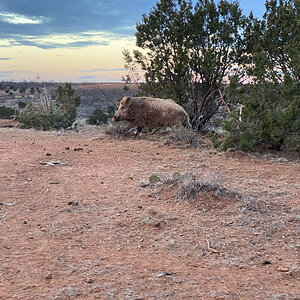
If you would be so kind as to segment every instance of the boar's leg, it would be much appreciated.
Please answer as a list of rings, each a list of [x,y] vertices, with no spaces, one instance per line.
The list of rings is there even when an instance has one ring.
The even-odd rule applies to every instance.
[[[142,130],[143,130],[144,126],[137,126],[137,131],[135,135],[136,136],[138,136],[139,132],[140,134]]]
[[[126,130],[128,133],[135,125],[131,123],[129,123],[128,128],[127,126]]]
[[[160,131],[160,128],[158,128],[154,129],[150,134],[152,135],[155,134],[159,129]]]

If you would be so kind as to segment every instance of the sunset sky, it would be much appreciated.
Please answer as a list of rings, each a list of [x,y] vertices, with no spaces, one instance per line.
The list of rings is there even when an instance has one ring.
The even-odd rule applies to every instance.
[[[45,81],[78,82],[121,81],[122,75],[126,74],[122,53],[123,49],[132,50],[136,44],[134,35],[136,22],[140,21],[143,13],[149,13],[151,7],[155,6],[156,0],[82,0],[78,1],[68,0],[0,0],[0,81],[4,80],[27,81],[36,80],[37,74]],[[264,0],[240,0],[241,7],[247,16],[252,9],[255,17],[260,18],[264,11]]]

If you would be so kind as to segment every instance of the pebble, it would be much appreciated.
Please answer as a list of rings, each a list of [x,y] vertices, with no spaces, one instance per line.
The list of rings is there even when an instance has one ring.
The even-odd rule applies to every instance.
[[[170,276],[174,274],[171,272],[166,271],[162,271],[157,273],[156,274],[157,279],[158,278],[166,276]]]
[[[280,272],[289,272],[289,269],[281,266],[280,266],[276,269]]]
[[[46,280],[48,280],[52,279],[52,273],[48,273],[45,277]]]

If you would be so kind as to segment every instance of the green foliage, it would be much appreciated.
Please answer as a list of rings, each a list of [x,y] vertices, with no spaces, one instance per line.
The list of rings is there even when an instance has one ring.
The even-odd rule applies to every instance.
[[[18,119],[22,125],[20,127],[27,128],[35,128],[40,129],[47,130],[55,128],[58,129],[62,128],[66,129],[72,126],[77,116],[76,107],[80,106],[80,96],[77,95],[71,85],[72,84],[67,83],[63,88],[60,84],[56,92],[56,98],[53,105],[53,102],[48,94],[41,95],[39,107],[35,107],[31,104],[27,104],[26,106],[19,115]]]
[[[91,116],[88,117],[87,123],[91,125],[101,125],[106,124],[108,123],[108,119],[113,117],[115,113],[115,107],[113,106],[108,106],[107,111],[107,113],[104,112],[100,109],[96,109]]]
[[[26,87],[20,87],[19,89],[19,93],[24,94],[26,93]]]
[[[100,109],[96,109],[91,116],[88,117],[87,123],[91,125],[98,125],[107,124],[108,119],[108,115],[101,110]]]
[[[22,109],[26,107],[27,103],[23,102],[24,101],[19,101],[18,103],[18,107]]]
[[[223,148],[235,147],[243,150],[248,151],[256,147],[261,147],[276,150],[280,150],[284,145],[289,146],[298,146],[300,139],[300,83],[295,81],[290,77],[286,77],[283,83],[273,83],[271,82],[257,83],[251,86],[249,93],[240,94],[240,102],[243,106],[241,116],[235,111],[228,120],[223,123],[223,128],[230,134],[223,144]]]
[[[75,121],[77,116],[76,108],[80,105],[80,96],[75,93],[75,91],[70,83],[66,83],[64,87],[60,85],[59,85],[57,90],[56,91],[56,97],[55,104],[59,112],[58,116],[57,117],[57,125],[59,128],[61,127],[65,129],[72,126],[72,125]]]
[[[17,91],[17,87],[13,85],[11,85],[10,88],[11,90],[16,91]]]
[[[128,51],[123,52],[125,62],[131,73],[140,68],[144,71],[145,82],[139,84],[144,93],[163,98],[171,98],[181,105],[185,105],[190,115],[193,128],[201,131],[217,110],[220,104],[219,94],[215,92],[221,87],[223,79],[233,64],[242,62],[244,49],[242,33],[245,25],[245,19],[242,15],[238,2],[230,2],[222,0],[217,4],[212,0],[198,0],[194,6],[191,1],[185,0],[160,0],[148,15],[143,15],[143,20],[137,24],[136,43],[143,51],[134,50],[132,57]]]
[[[14,115],[16,115],[16,110],[12,108],[3,106],[0,106],[0,119],[7,119]]]
[[[45,130],[49,130],[55,127],[55,116],[53,112],[46,112],[41,108],[43,107],[38,108],[34,107],[32,103],[28,103],[24,109],[20,112],[18,116],[18,120],[21,124],[20,128],[32,128]]]
[[[247,74],[254,80],[248,89],[242,88],[238,81],[232,78],[228,91],[231,97],[237,97],[243,107],[241,116],[237,112],[233,112],[229,119],[223,123],[223,127],[230,134],[223,144],[223,148],[234,147],[247,151],[257,147],[262,147],[277,150],[281,150],[283,146],[296,147],[300,145],[300,101],[299,64],[298,64],[300,52],[299,34],[300,30],[299,13],[299,0],[290,0],[282,1],[272,0],[266,2],[266,11],[262,21],[255,19],[250,15],[246,31],[248,58],[251,63],[247,69]]]
[[[108,106],[107,111],[108,118],[112,118],[114,115],[116,110],[114,106]]]
[[[30,94],[34,95],[33,94],[35,93],[35,89],[36,88],[32,87],[30,89]]]

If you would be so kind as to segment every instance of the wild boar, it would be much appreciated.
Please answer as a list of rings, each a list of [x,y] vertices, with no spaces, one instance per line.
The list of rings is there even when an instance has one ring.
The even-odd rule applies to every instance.
[[[157,129],[176,126],[185,125],[191,127],[189,120],[189,116],[181,106],[177,104],[171,99],[165,99],[146,97],[124,97],[121,101],[118,109],[113,118],[113,121],[123,121],[125,120],[129,122],[128,130],[136,126],[137,126],[139,133],[144,126]]]

